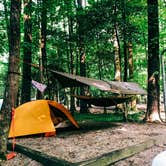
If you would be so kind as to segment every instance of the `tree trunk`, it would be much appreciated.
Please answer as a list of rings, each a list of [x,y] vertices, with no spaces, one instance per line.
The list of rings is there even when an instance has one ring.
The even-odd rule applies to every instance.
[[[82,50],[81,48],[80,53],[80,76],[86,77],[86,60],[85,62],[86,58],[85,53],[83,48]],[[80,113],[84,113],[88,112],[87,103],[82,100],[80,102]],[[80,90],[80,95],[81,95],[85,96],[88,91],[88,90],[87,86],[83,86],[85,87],[81,87]]]
[[[132,44],[131,42],[128,42],[128,48],[127,46],[128,50],[127,53],[128,51],[128,58],[129,72],[129,79],[132,79],[133,77],[133,69],[134,71],[133,64],[133,57]]]
[[[102,58],[100,54],[100,51],[98,57],[97,55],[98,60],[98,64],[99,76],[100,81],[102,78]]]
[[[127,44],[126,40],[127,42],[126,27],[127,27],[126,22],[126,0],[122,0],[122,5],[123,9],[122,13],[123,25],[123,46],[124,60],[124,81],[127,81],[128,77],[128,63],[127,48]]]
[[[70,57],[70,68],[71,74],[74,74],[74,58],[73,51],[73,47],[72,42],[73,44],[72,40],[73,30],[73,21],[72,17],[68,16],[69,17],[68,19],[69,33],[69,43]],[[73,114],[76,109],[75,106],[75,98],[71,95],[74,94],[75,88],[71,87],[73,88],[70,88],[70,94],[71,92],[70,99],[70,110],[72,114]]]
[[[121,81],[121,63],[120,48],[120,43],[119,45],[120,41],[119,43],[118,31],[116,19],[117,19],[117,1],[115,1],[113,13],[114,15],[114,28],[113,37],[113,41],[114,57],[114,70],[115,72],[114,77],[115,81]]]
[[[113,40],[114,52],[114,61],[115,75],[114,77],[115,81],[121,81],[121,73],[120,60],[119,51],[118,38],[117,40],[118,37],[115,29],[115,32],[113,36]]]
[[[38,24],[41,24],[40,39],[40,48],[39,55],[40,53],[39,57],[40,73],[40,82],[42,83],[46,80],[44,80],[47,76],[47,80],[48,80],[47,73],[47,63],[46,46],[46,37],[47,33],[46,35],[47,25],[47,9],[48,5],[47,4],[47,0],[42,0],[42,4],[40,5],[42,5],[41,16],[41,23]],[[38,97],[36,98],[41,99],[45,96],[44,95],[42,92],[38,91],[38,95],[37,95]]]
[[[145,120],[148,121],[160,121],[159,114],[159,105],[160,93],[159,80],[160,72],[159,53],[159,31],[158,12],[158,1],[156,0],[150,1],[152,0],[149,0],[147,1],[148,5],[148,95],[147,110]]]
[[[102,77],[102,67],[103,63],[102,52],[101,54],[98,40],[99,36],[97,36],[96,47],[97,45],[97,51],[96,55],[98,62],[98,68],[99,74],[98,72],[98,77],[101,81]]]
[[[73,36],[74,32],[73,31],[74,20],[72,14],[73,14],[72,11],[73,9],[72,2],[67,0],[65,2],[65,6],[67,11],[68,27],[68,34],[66,34],[66,38],[67,50],[67,59],[69,60],[68,65],[68,67],[69,73],[74,74],[74,46],[73,42],[74,44]],[[72,114],[73,114],[76,109],[75,106],[75,98],[71,95],[75,93],[75,89],[76,88],[72,87],[70,89],[70,110]],[[65,26],[64,26],[64,30],[66,30]],[[64,21],[64,25],[65,25],[65,19]]]
[[[43,73],[46,83],[47,81],[47,86],[48,96],[52,96],[50,94],[49,83],[49,79],[47,67],[47,60],[48,62],[47,57],[46,45],[47,43],[47,15],[48,9],[49,3],[48,5],[48,0],[43,0],[42,2],[42,6],[41,21],[41,47],[42,59],[43,69]]]
[[[41,19],[41,45],[42,61],[43,65],[44,69],[45,69],[47,65],[47,61],[46,48],[46,37],[47,33],[46,35],[47,25],[47,0],[43,0],[42,2],[42,6]]]
[[[41,46],[42,47],[41,37],[42,39],[41,34],[41,30],[39,30],[39,45],[40,43],[39,52],[39,71],[40,69],[39,78],[39,82],[42,83],[43,83],[44,79],[43,62],[42,59],[43,59],[42,56]],[[38,90],[37,91],[37,99],[43,99],[43,93]]]
[[[23,64],[23,73],[22,84],[21,99],[21,103],[23,103],[27,102],[31,100],[31,64],[30,66],[32,59],[32,31],[31,14],[31,10],[32,0],[24,0],[24,47]]]
[[[9,34],[10,36],[9,31],[9,18],[8,20],[9,13],[8,9],[7,2],[6,0],[3,0],[3,4],[5,13],[5,19],[7,32],[8,40],[8,44],[9,42]]]
[[[84,34],[83,27],[84,25],[82,23],[82,16],[79,15],[78,19],[77,20],[78,26],[79,44],[78,43],[79,47],[80,61],[80,76],[82,76],[86,77],[86,57],[84,45]],[[80,104],[80,112],[82,113],[86,113],[88,111],[87,104],[83,101],[81,99]],[[83,9],[83,4],[84,0],[77,0],[78,6],[77,10],[78,12],[76,13],[81,13],[81,12]],[[87,87],[81,87],[80,90],[80,95],[86,95]]]
[[[21,1],[19,0],[13,0],[11,1],[10,20],[10,26],[9,31],[10,35],[9,44],[9,61],[8,74],[7,78],[6,87],[4,95],[4,99],[1,111],[0,112],[0,158],[5,159],[6,157],[5,158],[7,151],[7,144],[9,128],[11,119],[11,115],[12,107],[15,107],[16,102],[17,98],[19,76],[19,65],[18,60],[20,57],[20,21],[21,5]]]

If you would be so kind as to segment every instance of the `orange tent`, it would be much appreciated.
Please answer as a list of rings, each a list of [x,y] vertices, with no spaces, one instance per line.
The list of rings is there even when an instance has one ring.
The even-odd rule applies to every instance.
[[[72,124],[78,128],[79,128],[78,124],[72,116],[70,112],[62,105],[54,101],[48,100],[35,100],[37,101],[32,101],[19,106],[15,110],[14,118],[12,119],[8,138],[13,137],[22,136],[35,134],[44,133],[48,133],[55,132],[55,126],[53,125],[56,125],[63,121],[63,120],[68,119]]]

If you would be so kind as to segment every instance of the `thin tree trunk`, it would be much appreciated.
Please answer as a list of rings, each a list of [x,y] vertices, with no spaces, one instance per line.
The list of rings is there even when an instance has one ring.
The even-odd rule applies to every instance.
[[[46,46],[46,37],[47,33],[46,35],[47,25],[47,0],[42,0],[41,9],[42,7],[41,14],[41,23],[40,40],[40,48],[39,55],[40,53],[39,57],[40,73],[40,82],[42,83],[44,82],[44,78],[47,78],[47,84],[49,83],[48,78],[47,67],[47,63]],[[38,98],[41,99],[44,97],[44,94],[38,91]]]
[[[42,45],[41,40],[41,30],[39,30],[39,40],[40,38],[39,43],[40,43],[39,52],[39,71],[40,71],[39,75],[39,79],[40,83],[43,83],[44,79],[44,75],[43,66],[42,56],[41,45]],[[38,90],[37,91],[37,99],[43,99],[43,93]]]
[[[23,103],[27,102],[31,100],[31,66],[28,64],[31,64],[32,58],[32,31],[31,14],[31,6],[32,0],[24,0],[24,46],[23,65],[23,73],[22,84],[21,99],[21,103]]]
[[[9,42],[9,34],[10,36],[9,29],[9,22],[8,15],[9,11],[8,10],[7,1],[5,0],[3,0],[3,4],[5,13],[5,19],[7,32],[8,40],[8,44]]]
[[[84,45],[84,33],[82,29],[84,25],[82,23],[82,18],[80,15],[77,20],[78,26],[79,43],[79,47],[80,61],[80,75],[86,77],[86,57]],[[86,113],[88,111],[87,106],[87,104],[83,101],[81,99],[80,104],[80,112],[82,113]],[[83,4],[84,0],[77,0],[78,6],[77,10],[78,12],[76,13],[80,13],[81,10],[82,12],[83,8]],[[80,90],[80,95],[86,95],[87,87],[81,87]]]
[[[86,60],[85,62],[86,58],[85,53],[83,48],[81,49],[80,50],[80,74],[81,76],[86,77]],[[86,113],[88,111],[87,104],[83,101],[81,99],[80,104],[80,113]],[[83,86],[85,87],[81,87],[80,90],[80,95],[85,96],[87,92],[87,88],[88,90],[87,86]]]
[[[117,38],[116,31],[113,36],[113,40],[114,52],[114,60],[115,74],[114,78],[116,81],[120,81],[121,79],[121,71],[120,62],[119,51],[119,47]]]
[[[159,80],[160,72],[159,53],[159,31],[158,12],[158,1],[156,0],[150,1],[152,0],[149,0],[147,1],[148,5],[148,95],[147,110],[145,120],[148,121],[154,121],[159,120],[160,122],[159,113],[159,105],[160,93]]]
[[[74,21],[71,11],[72,13],[72,2],[67,0],[65,2],[65,8],[66,6],[68,13],[67,11],[68,25],[68,33],[69,31],[67,38],[66,36],[66,41],[68,42],[66,42],[69,49],[67,56],[68,56],[69,64],[68,62],[69,73],[74,74],[74,55],[73,46],[74,48],[73,43],[73,24],[74,26],[73,22],[74,24],[73,20]],[[75,98],[71,95],[74,94],[75,90],[75,89],[76,88],[72,87],[70,89],[70,110],[72,114],[73,114],[76,109],[75,106]]]
[[[126,23],[126,0],[122,0],[123,12],[122,11],[123,26],[123,46],[124,60],[124,79],[122,80],[127,81],[128,77],[128,63],[127,48],[127,44],[126,39],[127,41],[126,30],[126,26],[127,28]]]
[[[115,21],[114,24],[114,29],[113,40],[114,56],[114,68],[115,74],[114,79],[117,81],[121,81],[121,62],[120,51],[120,47],[118,33],[117,25],[116,21],[117,15],[117,1],[115,1],[114,8],[113,12]]]
[[[7,152],[7,144],[9,128],[11,119],[11,115],[12,107],[16,106],[18,88],[19,74],[19,64],[18,60],[20,57],[20,21],[21,5],[21,1],[19,0],[13,0],[11,1],[10,20],[10,26],[9,31],[10,35],[9,44],[9,63],[7,80],[6,87],[4,95],[4,99],[1,111],[0,112],[0,158],[4,160]]]
[[[69,45],[68,39],[68,35],[67,32],[65,36],[65,40],[66,44],[65,42],[66,46],[66,53],[67,59],[69,62],[67,64],[67,68],[69,73],[71,73],[70,69],[71,70],[70,66],[71,68],[70,62],[70,58]],[[66,27],[65,17],[63,20],[63,30],[66,31],[67,25]]]
[[[70,56],[70,68],[71,74],[74,74],[74,60],[73,49],[72,42],[73,28],[73,20],[70,16],[68,21],[69,23],[69,42]],[[73,114],[76,109],[75,108],[75,98],[71,95],[74,94],[75,90],[75,88],[71,88],[70,91],[71,94],[70,99],[71,97],[70,102],[70,110]]]
[[[127,46],[128,50],[127,53],[128,51],[128,58],[129,72],[129,79],[132,79],[133,77],[133,73],[134,69],[133,64],[133,57],[132,44],[131,42],[128,42],[128,48]]]
[[[129,74],[129,79],[132,80],[133,78],[134,71],[133,60],[133,53],[132,46],[132,42],[130,42],[132,41],[128,42],[128,48],[127,46],[128,51],[127,49],[128,56],[128,60]],[[131,101],[131,110],[136,111],[137,109],[136,105],[137,103],[136,98],[133,98]]]
[[[42,14],[41,13],[42,5],[41,1],[42,2],[41,0],[37,0],[37,15],[38,13],[37,17],[38,31],[38,37],[37,37],[39,41],[38,43],[39,45],[39,49],[38,53],[39,51],[38,57],[39,55],[39,79],[38,81],[42,83],[43,81],[43,66],[42,59],[41,44],[41,18]],[[37,91],[36,97],[37,99],[41,99],[43,98],[43,94],[38,90]]]
[[[96,55],[98,62],[98,68],[99,74],[98,72],[98,77],[101,81],[102,77],[102,61],[101,52],[99,51],[97,51]],[[97,50],[100,50],[99,45],[99,44],[98,40],[99,36],[97,36],[96,47],[97,45]]]
[[[47,62],[46,47],[46,39],[47,33],[46,35],[47,25],[47,0],[42,0],[42,5],[41,20],[41,45],[42,61],[44,69],[44,72],[47,66]]]
[[[46,47],[47,41],[47,21],[48,5],[48,0],[43,0],[42,2],[42,6],[41,21],[41,48],[42,58],[43,70],[43,74],[45,79],[47,83],[47,89],[49,97],[51,96],[49,87],[50,87],[49,83],[49,79],[47,67],[47,60],[48,62],[47,55]]]
[[[100,54],[100,52],[98,56],[97,55],[98,60],[98,64],[99,76],[100,81],[102,78],[102,60]]]

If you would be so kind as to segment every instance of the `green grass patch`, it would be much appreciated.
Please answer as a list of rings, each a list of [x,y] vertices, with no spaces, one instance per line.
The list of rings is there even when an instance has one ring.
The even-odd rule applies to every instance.
[[[124,114],[122,113],[109,113],[105,114],[105,113],[100,114],[86,113],[82,114],[78,113],[74,113],[74,118],[78,121],[83,121],[87,120],[105,122],[124,122]],[[128,114],[128,121],[139,122],[141,122],[143,118],[143,113],[139,112],[136,113]]]
[[[101,121],[116,122],[120,122],[124,120],[123,116],[122,114],[116,115],[111,113],[105,114],[98,114],[86,113],[82,114],[76,113],[74,114],[74,118],[78,121],[90,120],[95,121]]]

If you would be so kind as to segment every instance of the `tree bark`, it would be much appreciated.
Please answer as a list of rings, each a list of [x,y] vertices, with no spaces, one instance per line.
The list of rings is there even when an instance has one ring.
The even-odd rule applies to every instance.
[[[122,5],[123,9],[122,13],[123,25],[123,46],[124,60],[124,79],[122,80],[127,81],[128,77],[128,63],[127,48],[127,44],[126,40],[127,42],[126,27],[127,27],[126,22],[126,0],[122,0]]]
[[[72,17],[69,16],[68,20],[69,32],[69,43],[70,57],[70,68],[71,74],[74,74],[74,60],[73,49],[72,42],[73,28],[73,21]],[[72,114],[73,114],[76,109],[75,108],[75,99],[71,94],[70,99],[70,110]],[[70,93],[73,94],[74,94],[75,88],[70,88]]]
[[[82,16],[79,16],[77,20],[78,28],[79,41],[77,42],[79,42],[78,47],[79,45],[80,63],[80,76],[82,76],[86,77],[86,58],[84,42],[84,34],[83,27],[84,25],[82,23]],[[81,99],[80,104],[80,112],[82,113],[86,113],[88,111],[87,104],[83,101]],[[84,0],[77,0],[78,5],[77,12],[78,10],[77,14],[78,13],[83,10],[83,4]],[[87,87],[81,87],[80,90],[80,95],[86,95]]]
[[[43,83],[45,79],[46,78],[47,78],[47,82],[49,85],[47,70],[47,62],[46,45],[46,40],[47,32],[46,34],[47,28],[47,12],[48,4],[47,0],[42,0],[41,9],[41,22],[38,24],[41,24],[40,37],[40,45],[39,58],[40,74],[40,82]],[[37,97],[38,99],[42,99],[44,96],[44,94],[39,91],[38,90]]]
[[[5,91],[3,100],[4,99],[1,111],[0,112],[0,158],[5,159],[6,157],[7,149],[7,145],[8,135],[11,118],[12,107],[15,107],[16,102],[17,98],[18,87],[19,75],[19,63],[18,59],[20,58],[20,21],[21,5],[21,1],[19,0],[13,0],[11,1],[10,18],[10,26],[9,30],[10,36],[9,41],[9,62],[8,73]]]
[[[24,47],[23,64],[23,73],[21,95],[21,103],[23,103],[27,102],[31,100],[31,64],[30,66],[32,59],[32,31],[31,14],[31,10],[32,0],[24,0]]]
[[[5,13],[5,17],[6,27],[8,39],[8,44],[9,42],[9,34],[10,36],[9,31],[9,19],[8,18],[9,14],[7,2],[6,0],[3,0],[3,4]]]
[[[134,66],[133,65],[133,56],[132,43],[130,42],[128,42],[128,58],[129,72],[129,79],[132,79],[133,77]]]
[[[118,35],[117,20],[116,22],[117,16],[117,1],[115,1],[113,13],[114,13],[114,28],[113,37],[113,41],[114,57],[114,70],[115,72],[114,77],[115,81],[121,81],[121,63],[120,48],[120,44]]]
[[[114,50],[114,61],[115,75],[114,77],[115,81],[121,81],[121,68],[120,63],[119,48],[117,36],[116,30],[115,28],[115,32],[113,36],[113,44],[114,48],[113,46]]]
[[[147,110],[145,120],[148,121],[160,121],[159,114],[159,105],[160,93],[159,80],[160,72],[159,53],[159,31],[158,12],[158,1],[156,0],[150,1],[152,0],[149,0],[147,1],[148,5],[148,95],[147,100],[148,98],[147,106]]]
[[[47,36],[47,16],[48,6],[48,2],[47,0],[43,0],[42,2],[42,6],[41,19],[41,47],[42,61],[44,73],[43,73],[46,77],[47,73],[47,54],[46,50]]]
[[[74,27],[74,17],[72,16],[73,14],[73,5],[71,1],[66,0],[64,1],[67,12],[68,28],[68,34],[66,34],[67,53],[67,58],[69,61],[68,65],[68,69],[69,73],[74,74],[74,59],[75,61],[74,54],[74,42],[73,38],[74,32],[73,25]],[[70,110],[72,114],[73,114],[76,109],[75,106],[75,98],[71,95],[75,93],[75,89],[76,88],[72,87],[70,89]],[[65,31],[65,27],[64,25],[64,29]]]

